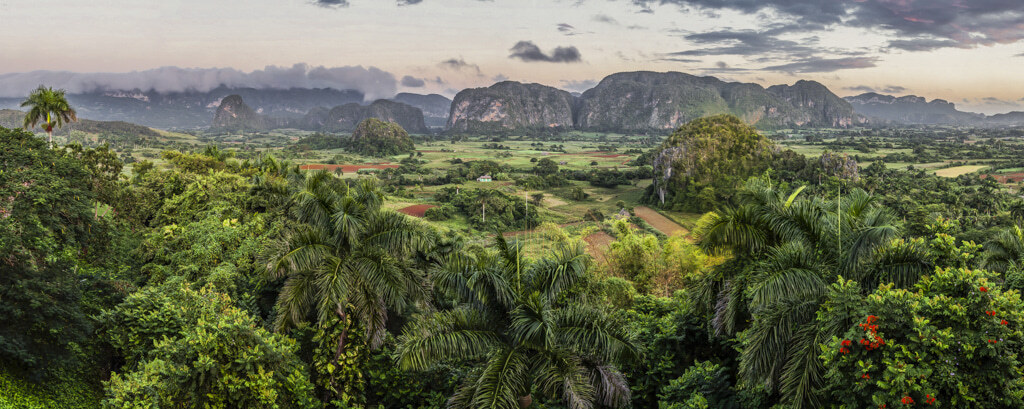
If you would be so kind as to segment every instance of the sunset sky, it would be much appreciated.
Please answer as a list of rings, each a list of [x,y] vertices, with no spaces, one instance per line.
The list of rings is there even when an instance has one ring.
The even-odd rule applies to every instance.
[[[122,0],[58,1],[0,0],[0,96],[14,96],[45,82],[76,92],[98,87],[203,88],[218,82],[251,86],[315,86],[352,87],[382,98],[393,92],[441,93],[451,96],[461,88],[485,86],[504,79],[545,84],[580,92],[610,73],[639,70],[676,71],[768,85],[807,79],[819,80],[841,96],[874,90],[895,95],[913,94],[955,102],[962,110],[993,113],[1024,109],[1024,1],[1016,0],[449,0],[252,0],[245,2],[186,0],[147,2]],[[117,73],[78,76],[72,73]]]

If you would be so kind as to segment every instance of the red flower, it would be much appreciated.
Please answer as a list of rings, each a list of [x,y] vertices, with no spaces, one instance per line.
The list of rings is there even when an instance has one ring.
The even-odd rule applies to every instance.
[[[866,322],[869,324],[873,323],[876,319],[877,321],[877,316],[871,315],[870,315],[866,318]]]
[[[866,373],[862,375],[862,379],[870,379],[870,375],[867,373]]]
[[[987,292],[988,288],[983,286],[978,289],[982,292]]]
[[[907,396],[904,396],[901,400],[902,403],[905,404],[913,404],[914,402],[914,401],[911,397]]]
[[[1008,321],[1004,319],[1004,320],[1001,321],[1000,324],[1006,326],[1004,325],[1008,325]]]
[[[843,340],[842,343],[843,346],[851,346],[852,342],[849,340]]]
[[[997,342],[997,341],[993,339],[989,339],[988,341],[989,343],[993,343],[993,344]]]
[[[936,398],[930,396],[930,394],[927,394],[926,397],[926,401],[925,401],[928,405],[932,405],[935,402]]]
[[[838,351],[844,354],[848,354],[849,352],[848,348],[842,347]]]

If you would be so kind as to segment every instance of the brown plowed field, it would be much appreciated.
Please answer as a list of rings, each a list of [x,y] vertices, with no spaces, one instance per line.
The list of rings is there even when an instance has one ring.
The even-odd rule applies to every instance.
[[[676,232],[682,231],[684,234],[688,234],[688,231],[677,223],[671,220],[652,209],[642,206],[638,206],[634,208],[634,213],[653,227],[667,235],[671,235]]]
[[[396,211],[402,213],[403,213],[408,215],[423,218],[426,210],[437,206],[433,205],[422,204],[418,205],[414,205],[403,208]]]
[[[587,245],[586,247],[587,253],[591,255],[595,261],[602,264],[607,263],[606,253],[608,252],[610,245],[615,239],[607,233],[603,231],[598,231],[587,236],[584,239]]]

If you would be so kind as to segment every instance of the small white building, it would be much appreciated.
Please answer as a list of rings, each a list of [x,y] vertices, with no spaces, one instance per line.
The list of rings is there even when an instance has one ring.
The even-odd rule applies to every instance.
[[[492,182],[492,177],[489,175],[483,175],[477,178],[478,183],[479,182]]]

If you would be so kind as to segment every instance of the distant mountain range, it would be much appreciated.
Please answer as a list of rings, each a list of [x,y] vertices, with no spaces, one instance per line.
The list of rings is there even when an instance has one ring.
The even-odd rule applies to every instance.
[[[960,111],[952,103],[910,95],[899,97],[872,93],[840,98],[819,82],[800,80],[793,84],[765,87],[751,83],[727,82],[714,77],[672,72],[661,73],[641,71],[610,74],[594,87],[578,95],[545,85],[503,81],[488,87],[461,90],[452,101],[442,95],[401,93],[389,100],[365,101],[363,93],[353,90],[318,89],[265,89],[220,87],[207,92],[161,93],[150,91],[101,91],[67,96],[82,117],[106,121],[124,121],[163,129],[212,127],[225,130],[262,130],[286,127],[337,132],[352,130],[360,120],[371,117],[394,121],[413,133],[428,132],[430,128],[459,133],[501,133],[536,130],[576,130],[618,132],[665,132],[702,116],[730,113],[761,129],[805,127],[847,127],[863,125],[952,125],[993,126],[1024,125],[1024,111],[990,116]],[[22,98],[0,98],[0,108],[17,108]]]
[[[920,125],[978,125],[987,121],[985,115],[958,111],[954,104],[940,99],[929,101],[922,97],[911,95],[899,97],[874,93],[866,93],[843,98],[850,103],[857,112],[865,116],[897,124]]]

